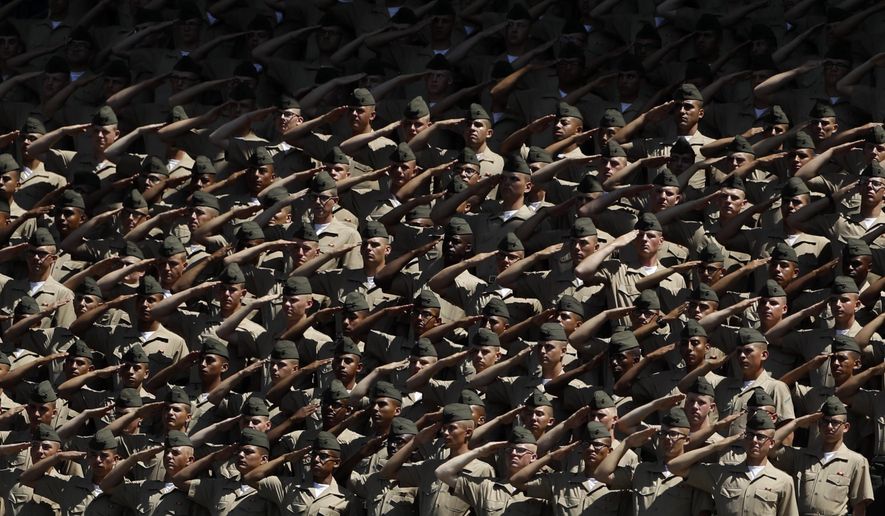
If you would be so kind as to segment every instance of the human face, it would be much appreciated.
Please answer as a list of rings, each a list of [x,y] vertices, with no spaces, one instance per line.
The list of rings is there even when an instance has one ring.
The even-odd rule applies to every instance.
[[[43,73],[42,92],[42,99],[48,99],[54,96],[70,82],[70,75],[67,73]]]
[[[754,157],[751,153],[738,152],[734,152],[729,155],[728,160],[731,170],[737,169],[751,161]]]
[[[562,326],[567,336],[570,336],[574,330],[582,324],[583,320],[579,315],[573,312],[564,310],[560,310],[557,315],[558,320]]]
[[[629,350],[627,351],[610,355],[610,364],[613,374],[616,378],[620,378],[624,373],[634,366],[640,357],[640,353],[635,350]]]
[[[350,414],[351,410],[346,400],[334,400],[322,404],[321,409],[321,415],[323,422],[323,427],[327,429],[330,428],[338,423]]]
[[[231,314],[240,306],[242,298],[246,292],[243,284],[221,284],[215,287],[216,300],[220,302],[222,314],[226,316]]]
[[[797,172],[800,168],[816,156],[814,149],[806,149],[797,149],[789,153],[789,159],[790,171],[793,173]]]
[[[5,61],[21,53],[22,45],[20,40],[17,36],[9,34],[0,35],[0,60]]]
[[[596,421],[602,424],[611,431],[619,419],[616,408],[606,408],[604,409],[591,410],[588,416],[588,422]]]
[[[499,252],[496,258],[496,264],[498,273],[502,272],[518,261],[524,258],[525,254],[525,251],[514,251],[510,252]]]
[[[144,363],[127,362],[123,362],[118,372],[121,382],[125,387],[130,388],[138,389],[149,375],[149,371],[148,364]]]
[[[838,295],[833,295],[829,297],[828,302],[831,311],[837,324],[844,325],[849,324],[854,321],[855,313],[860,304],[858,299],[860,295],[853,293],[846,293]]]
[[[112,450],[92,451],[89,452],[89,464],[96,478],[104,478],[115,466],[119,458],[115,450],[111,449]]]
[[[222,357],[214,354],[204,354],[202,357],[199,368],[199,372],[201,379],[210,379],[219,378],[228,370],[229,366],[228,361]]]
[[[318,250],[319,246],[318,242],[309,241],[297,239],[294,239],[294,244],[291,248],[292,258],[295,263],[299,266],[318,255]]]
[[[753,431],[748,429],[745,433],[743,439],[743,445],[746,451],[748,458],[754,460],[760,460],[767,456],[772,444],[775,431],[770,429]]]
[[[414,177],[416,169],[416,161],[409,161],[407,162],[392,162],[389,171],[389,175],[391,182],[391,190],[395,191],[404,185]]]
[[[150,295],[141,295],[137,297],[138,320],[142,323],[150,323],[154,321],[151,313],[151,309],[154,304],[164,299],[163,294],[154,294]]]
[[[389,425],[394,417],[398,416],[401,412],[400,403],[393,399],[385,397],[378,397],[373,401],[371,409],[371,418],[372,422],[375,427],[384,427]]]
[[[506,20],[505,37],[507,45],[514,46],[522,45],[528,38],[531,25],[530,20]]]
[[[455,17],[451,15],[435,15],[430,18],[430,23],[431,39],[434,41],[448,41],[454,27]]]
[[[658,231],[640,231],[633,243],[639,256],[644,259],[650,259],[657,256],[660,249],[664,242],[664,238],[662,232]]]
[[[740,190],[731,188],[722,188],[722,194],[719,198],[719,209],[720,217],[732,218],[741,212],[747,203],[746,198],[746,193]]]
[[[543,434],[548,428],[556,424],[553,415],[553,409],[549,406],[527,406],[522,411],[520,415],[523,424],[534,434],[536,438]]]
[[[440,435],[444,440],[447,448],[452,449],[456,449],[464,445],[473,433],[473,428],[466,422],[458,421],[443,425],[440,431]]]
[[[535,460],[537,456],[537,444],[520,443],[522,444],[512,444],[507,447],[507,451],[508,469],[511,474],[516,473]]]
[[[36,463],[48,457],[56,455],[60,449],[60,443],[55,441],[32,441],[30,450],[31,462]]]
[[[768,298],[762,298],[758,301],[757,310],[760,320],[767,328],[782,320],[787,311],[787,299],[784,297],[770,297]]]
[[[403,119],[401,126],[401,128],[405,136],[405,141],[409,141],[415,136],[430,126],[430,117],[428,116],[415,119]]]
[[[626,158],[622,157],[611,157],[609,158],[603,158],[602,165],[600,172],[601,174],[600,181],[606,180],[613,176],[617,172],[624,168],[628,162]]]
[[[714,56],[718,53],[719,39],[719,35],[713,31],[699,31],[695,33],[694,43],[695,50],[699,56]]]
[[[492,346],[471,346],[469,355],[473,366],[478,373],[493,365],[497,362],[500,357],[500,349]]]
[[[824,117],[812,120],[807,129],[815,143],[818,143],[828,138],[839,128],[835,117]]]
[[[696,157],[694,154],[683,154],[678,153],[670,155],[670,162],[667,164],[670,171],[677,175],[684,171],[690,166],[695,163]]]
[[[844,258],[842,268],[844,274],[854,279],[856,283],[863,284],[867,277],[872,265],[872,256],[854,256]]]
[[[444,256],[447,263],[456,263],[464,259],[472,251],[473,235],[451,235],[447,233],[444,237],[443,248]]]
[[[285,133],[288,129],[296,127],[302,123],[303,123],[303,118],[301,114],[301,110],[296,108],[290,108],[277,111],[275,119],[275,125],[277,132],[281,134]]]
[[[309,295],[288,295],[283,297],[283,310],[290,321],[296,321],[301,319],[312,305],[313,301]]]
[[[542,368],[555,366],[561,364],[565,351],[566,343],[563,341],[542,341],[535,348],[538,360],[542,367]]]
[[[57,259],[56,250],[55,246],[43,246],[37,247],[31,246],[27,248],[25,255],[30,277],[35,279],[42,276],[49,271]]]
[[[824,76],[827,83],[834,85],[847,74],[851,67],[851,62],[847,60],[837,59],[829,59],[824,62]]]
[[[598,240],[596,236],[588,236],[584,237],[572,237],[570,240],[570,247],[569,249],[573,265],[575,266],[588,256],[594,253],[598,248]]]
[[[49,425],[51,424],[53,418],[57,412],[56,402],[40,403],[29,402],[26,406],[27,415],[32,427],[35,428],[41,423]]]
[[[656,213],[676,205],[680,202],[682,197],[679,188],[674,186],[662,186],[656,185],[654,189],[649,194],[649,204],[651,211]]]
[[[70,379],[81,375],[95,369],[90,359],[83,357],[69,355],[65,360],[63,368],[65,377]]]
[[[167,448],[164,453],[164,465],[168,475],[177,473],[194,461],[194,449],[189,446],[180,446],[176,447]]]
[[[469,185],[475,184],[480,179],[480,168],[478,165],[464,163],[460,164],[456,164],[454,172],[459,177],[466,183]]]
[[[427,307],[421,308],[415,307],[412,312],[412,325],[418,335],[420,335],[431,329],[439,324],[439,315],[440,309]]]
[[[679,134],[692,134],[697,128],[699,121],[704,115],[704,111],[701,101],[693,100],[686,100],[677,103],[674,113],[675,120]]]
[[[76,295],[74,302],[74,309],[77,316],[81,315],[87,311],[100,305],[102,301],[100,298],[92,295]]]
[[[828,444],[837,443],[841,441],[845,432],[849,430],[850,426],[846,415],[836,415],[832,416],[826,416],[818,421],[818,427],[823,441]]]
[[[510,172],[503,172],[501,175],[502,179],[498,189],[499,196],[505,202],[512,202],[523,197],[527,193],[531,190],[532,186],[531,176],[525,174]]]
[[[806,194],[804,194],[782,199],[781,210],[782,217],[785,219],[790,215],[801,209],[810,203],[810,195]]]
[[[444,95],[449,89],[453,83],[453,75],[450,71],[444,70],[428,70],[426,75],[424,77],[424,84],[428,94],[434,96]]]
[[[361,357],[353,354],[341,354],[334,357],[332,365],[335,377],[347,386],[351,382],[362,369]]]
[[[560,85],[571,85],[576,83],[582,79],[583,69],[583,59],[570,58],[568,59],[559,59],[556,65],[556,69],[557,75]]]
[[[830,369],[835,379],[836,385],[840,385],[861,368],[860,354],[852,351],[839,351],[830,355]]]
[[[387,448],[388,456],[392,456],[400,449],[414,438],[414,435],[410,434],[400,435],[396,435],[390,434],[387,439]]]
[[[639,92],[641,81],[641,74],[636,70],[625,70],[618,73],[617,80],[617,84],[618,90],[621,96],[627,98],[634,98]]]
[[[328,479],[340,463],[340,453],[333,450],[314,450],[311,456],[311,472],[315,481]]]
[[[492,136],[492,129],[488,120],[471,120],[465,129],[464,139],[467,145],[474,150],[477,150],[483,146],[488,138]]]
[[[261,165],[263,166],[248,168],[244,177],[245,182],[248,189],[252,194],[256,195],[269,186],[275,180],[274,170],[272,165]]]
[[[420,357],[416,356],[410,356],[410,376],[437,362],[439,357],[428,356],[424,356]]]
[[[877,144],[870,142],[866,142],[864,146],[864,153],[865,161],[871,162],[874,161],[881,161],[885,160],[885,143]]]
[[[238,452],[236,466],[238,471],[242,474],[248,473],[260,465],[266,463],[268,459],[268,451],[263,448],[251,445],[241,445]]]
[[[778,261],[771,261],[769,264],[769,278],[774,280],[782,287],[786,286],[798,275],[798,264],[792,262],[787,260],[780,260]]]
[[[281,380],[289,377],[295,374],[299,368],[299,364],[298,360],[292,359],[276,359],[271,364],[271,375],[272,383],[276,384]]]
[[[698,271],[701,282],[707,285],[712,285],[722,278],[725,270],[723,262],[711,262],[707,263],[703,263],[698,266]]]
[[[114,143],[119,136],[119,131],[116,125],[98,126],[93,125],[89,129],[95,149],[103,152],[107,147]]]
[[[685,428],[677,428],[669,427],[665,425],[656,434],[658,453],[668,460],[673,458],[682,454],[684,446],[688,439],[689,429]]]
[[[557,141],[576,134],[582,130],[582,124],[579,118],[564,116],[558,119],[553,127],[553,138]]]
[[[595,439],[589,442],[587,447],[584,452],[583,457],[586,466],[593,470],[606,458],[611,451],[612,439],[610,438],[602,438],[598,439]]]
[[[249,416],[243,415],[240,421],[239,426],[241,430],[248,428],[262,432],[266,432],[270,429],[272,425],[268,416],[256,416],[258,415]]]
[[[329,26],[325,27],[321,27],[316,34],[316,40],[318,48],[323,54],[330,54],[335,52],[339,48],[344,32],[341,27],[333,26]]]
[[[861,189],[862,195],[861,199],[863,207],[872,207],[880,204],[885,196],[885,179],[881,178],[863,178],[861,182]]]
[[[182,275],[187,265],[185,253],[178,253],[160,261],[158,265],[160,283],[166,288],[170,288]]]
[[[749,344],[738,348],[737,357],[740,368],[744,378],[752,379],[762,368],[763,363],[768,357],[768,351],[759,344]]]
[[[0,175],[0,186],[8,200],[12,196],[19,187],[20,183],[20,170],[11,170]]]
[[[119,225],[123,234],[127,233],[139,225],[147,219],[147,214],[137,210],[136,210],[126,208],[117,215]]]
[[[351,330],[354,326],[360,322],[368,316],[368,311],[363,310],[355,312],[349,312],[345,311],[343,317],[343,329],[345,335],[350,335]]]
[[[312,220],[317,223],[324,223],[331,220],[333,209],[339,198],[330,191],[316,193],[312,192],[307,196],[311,202],[310,209]]]
[[[689,300],[689,303],[687,311],[688,316],[697,321],[705,316],[718,310],[718,303],[713,301],[701,300]]]
[[[376,115],[375,106],[351,106],[349,115],[350,117],[350,125],[351,129],[354,134],[359,134],[367,130],[370,126]]]
[[[168,431],[169,430],[181,430],[186,427],[191,418],[189,411],[189,405],[182,403],[167,403],[164,412],[164,423]]]
[[[374,237],[363,241],[360,248],[363,261],[368,264],[379,265],[383,265],[387,256],[391,250],[387,238]]]
[[[218,212],[212,208],[201,206],[196,206],[191,210],[191,214],[188,222],[188,226],[191,231],[194,231],[213,218],[218,215]]]
[[[500,336],[509,326],[509,322],[506,318],[499,316],[493,316],[486,315],[482,318],[481,327],[488,329]]]
[[[176,70],[171,72],[169,79],[170,88],[173,93],[178,93],[199,83],[200,79],[200,75],[190,72]]]
[[[21,134],[19,138],[19,146],[22,158],[24,162],[29,162],[33,157],[29,155],[28,151],[30,144],[42,135],[37,133],[27,133],[25,134]]]
[[[706,355],[710,348],[709,342],[707,338],[702,336],[693,336],[688,339],[681,339],[677,347],[680,354],[687,364],[688,370],[692,370],[703,362]]]
[[[82,209],[70,206],[64,206],[55,209],[55,224],[61,236],[65,237],[72,231],[80,227],[88,218]]]
[[[711,396],[702,395],[694,393],[687,393],[684,408],[689,421],[692,428],[699,428],[707,419],[709,415],[715,408],[715,402]]]

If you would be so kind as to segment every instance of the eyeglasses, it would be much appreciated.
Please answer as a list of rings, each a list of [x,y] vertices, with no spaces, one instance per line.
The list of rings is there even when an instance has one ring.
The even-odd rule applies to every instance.
[[[309,197],[315,200],[317,200],[324,204],[325,203],[335,198],[333,197],[335,196],[324,195],[312,193],[308,195],[310,196]]]
[[[757,433],[747,432],[742,436],[746,439],[764,443],[765,442],[771,439],[771,437],[765,434]]]
[[[525,455],[531,453],[535,453],[531,450],[523,447],[513,446],[508,448],[510,452],[520,456]]]
[[[665,438],[675,441],[687,438],[688,436],[677,431],[665,431],[661,430],[661,431],[656,432],[656,436],[660,439]]]
[[[869,187],[877,190],[882,188],[885,187],[885,182],[879,181],[867,180],[863,182],[865,183],[864,184]]]
[[[333,455],[323,452],[315,452],[312,457],[316,458],[320,463],[325,463],[331,460],[336,460],[339,458]]]
[[[588,442],[588,446],[593,449],[598,450],[608,448],[611,446],[610,443],[596,441]]]
[[[829,426],[833,426],[837,428],[847,424],[847,421],[842,421],[831,418],[824,418],[819,421],[819,425],[823,427]]]

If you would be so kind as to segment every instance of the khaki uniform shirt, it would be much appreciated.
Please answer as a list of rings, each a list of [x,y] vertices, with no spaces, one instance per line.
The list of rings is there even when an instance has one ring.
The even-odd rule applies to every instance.
[[[467,501],[477,514],[496,516],[505,514],[514,516],[527,515],[542,515],[546,507],[542,499],[528,497],[519,490],[510,484],[490,479],[478,479],[460,475],[455,481],[454,494]]]
[[[193,503],[187,498],[186,494],[176,488],[173,484],[158,480],[141,480],[143,481],[127,482],[118,486],[114,489],[111,495],[112,500],[137,514],[149,514],[155,516],[165,515],[170,516],[179,516],[183,514],[190,514],[194,507]]]
[[[874,456],[878,458],[885,457],[885,397],[882,396],[882,391],[861,389],[855,395],[852,399],[848,407],[851,412],[869,417],[874,425],[875,441]]]
[[[257,490],[236,480],[203,478],[191,480],[187,494],[188,498],[209,510],[213,515],[218,516],[262,515],[267,514],[270,510],[269,502],[259,496]]]
[[[14,279],[6,283],[0,294],[0,307],[7,309],[11,312],[14,306],[23,296],[28,295],[34,298],[41,307],[45,307],[55,303],[73,300],[74,296],[73,292],[50,276],[41,286],[32,291],[28,279]],[[53,317],[42,319],[40,327],[45,328],[60,326],[67,328],[76,319],[72,303],[66,303],[55,310]]]
[[[349,505],[347,493],[341,491],[335,479],[318,496],[310,481],[304,484],[297,484],[288,479],[275,476],[269,476],[259,481],[258,494],[279,508],[282,515],[316,516],[320,515],[327,516],[347,514]]]
[[[749,516],[798,516],[798,512],[793,479],[787,474],[768,463],[756,477],[751,479],[747,464],[743,463],[727,465],[717,464],[698,464],[692,467],[685,480],[687,484],[713,495],[716,510],[718,514],[737,514]]]
[[[673,514],[696,515],[705,510],[712,510],[712,502],[706,494],[688,485],[681,476],[664,474],[667,466],[659,461],[653,462],[644,462],[634,467],[618,467],[614,473],[614,477],[609,487],[613,489],[622,489],[632,491],[632,498],[633,514],[637,516],[656,514]]]
[[[319,239],[319,253],[325,253],[330,251],[334,248],[340,248],[352,244],[357,244],[361,242],[361,238],[358,232],[353,228],[337,220],[333,219],[331,223],[322,231],[317,231]],[[333,269],[347,268],[356,269],[361,269],[363,265],[361,257],[359,253],[359,247],[356,247],[342,257],[324,264],[319,270],[323,271]]]
[[[418,490],[416,487],[399,487],[395,481],[382,479],[378,472],[367,474],[352,473],[347,487],[364,502],[367,516],[413,516],[416,512],[414,505]]]
[[[418,514],[432,514],[440,516],[462,516],[467,514],[470,509],[470,504],[458,496],[453,489],[436,478],[435,471],[445,460],[435,458],[412,464],[404,465],[396,475],[401,487],[418,487]],[[492,478],[495,472],[488,463],[474,459],[462,471],[462,477],[485,478]]]
[[[775,403],[776,411],[782,421],[795,419],[792,399],[788,388],[784,383],[774,379],[764,370],[761,375],[748,385],[744,386],[744,380],[732,377],[726,378],[715,387],[715,399],[721,418],[739,412],[747,408],[747,402],[751,396],[754,389],[761,386],[771,397]],[[745,428],[745,418],[738,418],[730,427],[727,435],[742,433]]]
[[[601,266],[596,275],[609,283],[605,289],[607,298],[607,308],[631,307],[635,299],[640,293],[635,284],[646,275],[636,264],[630,264],[619,261],[608,261]],[[686,298],[687,286],[684,278],[679,274],[674,273],[659,283],[656,289],[661,301],[663,311],[666,312],[681,304]],[[659,269],[664,266],[658,262],[657,266]]]
[[[33,483],[34,493],[53,501],[63,508],[64,514],[73,516],[78,515],[91,515],[95,514],[104,515],[119,514],[124,509],[111,501],[109,495],[104,495],[98,487],[89,480],[82,477],[73,476],[67,479],[51,475],[45,475]]]
[[[621,510],[623,494],[610,488],[604,484],[593,479],[589,479],[583,474],[567,472],[558,472],[539,475],[525,485],[524,491],[528,496],[546,500],[552,508],[554,516],[579,516],[585,514],[598,514],[606,516],[617,516]]]

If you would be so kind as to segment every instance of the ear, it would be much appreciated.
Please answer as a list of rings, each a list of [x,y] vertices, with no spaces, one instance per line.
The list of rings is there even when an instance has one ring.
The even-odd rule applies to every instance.
[[[703,118],[705,114],[705,111],[703,107],[702,107],[700,108],[699,109],[699,119]]]
[[[557,420],[553,417],[552,417],[548,420],[548,424],[547,429],[552,428],[557,425]]]
[[[533,186],[533,182],[531,180],[527,180],[525,188],[524,193],[528,193],[532,190]]]
[[[394,414],[395,416],[399,416],[401,413],[401,407],[397,407],[395,410]]]
[[[494,133],[494,130],[491,128],[490,127],[487,131],[487,139],[492,137]]]
[[[763,361],[767,360],[769,356],[769,353],[767,349],[762,351],[761,356]]]
[[[224,373],[228,371],[229,369],[229,363],[226,362],[222,364],[221,368],[221,372]]]

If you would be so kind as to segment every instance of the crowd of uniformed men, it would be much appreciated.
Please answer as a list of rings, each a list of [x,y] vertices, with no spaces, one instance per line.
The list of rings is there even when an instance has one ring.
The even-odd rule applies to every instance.
[[[0,7],[0,511],[7,515],[536,515],[856,515],[885,513],[885,342],[877,333],[885,318],[885,129],[885,38],[885,2],[877,0],[663,0],[300,0],[97,0],[5,0]]]

